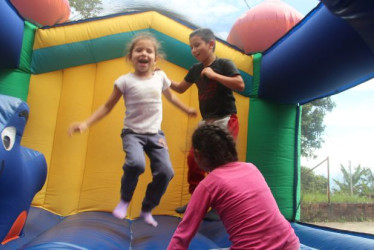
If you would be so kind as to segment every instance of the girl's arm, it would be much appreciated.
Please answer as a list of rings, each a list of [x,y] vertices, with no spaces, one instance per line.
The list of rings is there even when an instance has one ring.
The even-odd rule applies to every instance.
[[[210,192],[206,189],[204,185],[199,184],[193,193],[189,202],[183,218],[176,229],[168,246],[167,250],[178,250],[185,249],[187,250],[192,239],[198,230],[199,226],[201,222],[208,210],[211,204],[211,199]]]
[[[186,113],[190,116],[196,117],[197,115],[197,111],[193,108],[191,108],[187,106],[179,100],[176,96],[171,93],[170,88],[168,88],[164,90],[163,93],[167,100]]]
[[[105,103],[98,108],[91,116],[84,121],[80,122],[76,122],[71,125],[68,130],[68,134],[71,136],[73,133],[78,132],[82,133],[90,127],[91,125],[100,120],[107,115],[111,111],[122,95],[122,94],[116,85],[114,88],[111,94]]]
[[[228,88],[229,88],[236,91],[243,91],[245,87],[244,82],[241,76],[242,75],[230,76],[232,77],[219,74],[213,71],[213,69],[209,67],[205,67],[201,73],[201,75],[205,75],[208,78],[217,81],[221,83]]]

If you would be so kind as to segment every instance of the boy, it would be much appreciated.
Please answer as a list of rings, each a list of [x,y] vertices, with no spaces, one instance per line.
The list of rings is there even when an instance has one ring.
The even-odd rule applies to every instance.
[[[194,82],[198,89],[199,106],[202,119],[199,125],[212,123],[227,128],[231,133],[235,140],[237,137],[239,128],[235,99],[232,91],[243,91],[245,86],[239,71],[231,60],[221,58],[217,58],[214,52],[215,50],[216,40],[214,34],[210,29],[203,28],[193,31],[189,36],[191,51],[192,55],[200,62],[191,67],[184,79],[179,84],[172,81],[171,88],[178,93],[184,93]],[[205,172],[198,167],[194,158],[193,148],[192,147],[187,158],[189,191],[191,195],[199,183],[205,176]],[[217,220],[218,217],[213,210],[207,214],[206,219],[211,220]],[[179,213],[184,213],[187,205],[175,209]]]

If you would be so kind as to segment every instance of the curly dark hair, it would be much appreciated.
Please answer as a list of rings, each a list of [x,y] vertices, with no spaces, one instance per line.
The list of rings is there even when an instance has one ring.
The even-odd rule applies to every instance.
[[[211,169],[213,169],[221,165],[238,160],[238,157],[236,148],[236,144],[233,138],[227,129],[222,128],[216,125],[210,124],[204,124],[206,125],[199,126],[194,132],[192,136],[192,144],[194,149],[198,150],[200,155],[206,160]]]

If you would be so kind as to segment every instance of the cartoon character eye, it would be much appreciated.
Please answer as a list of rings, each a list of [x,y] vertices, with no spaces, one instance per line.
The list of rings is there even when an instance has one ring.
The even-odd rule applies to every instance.
[[[2,131],[1,136],[1,138],[3,146],[5,149],[5,150],[9,151],[13,148],[14,142],[15,144],[16,128],[14,127],[7,127]]]

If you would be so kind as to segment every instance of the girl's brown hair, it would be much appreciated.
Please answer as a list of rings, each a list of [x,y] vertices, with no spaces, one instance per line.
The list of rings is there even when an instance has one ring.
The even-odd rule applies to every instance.
[[[164,59],[165,57],[161,47],[161,43],[156,39],[152,33],[148,32],[143,32],[136,34],[132,39],[126,46],[127,56],[126,56],[128,60],[130,60],[132,55],[132,52],[135,46],[140,40],[144,40],[144,39],[152,41],[152,42],[154,46],[156,57],[159,59]]]

